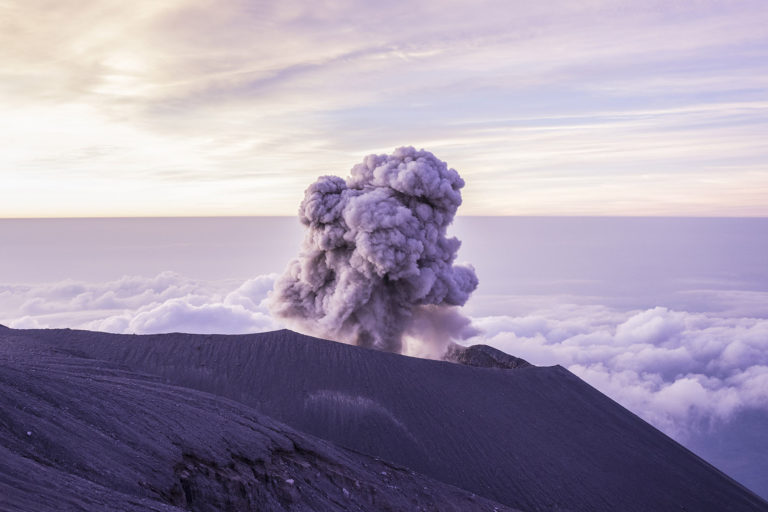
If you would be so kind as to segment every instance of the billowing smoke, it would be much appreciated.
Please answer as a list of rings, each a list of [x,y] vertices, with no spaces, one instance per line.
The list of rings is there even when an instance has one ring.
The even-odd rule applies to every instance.
[[[272,314],[316,335],[363,346],[395,352],[403,351],[406,339],[409,353],[436,356],[451,340],[474,334],[469,321],[459,313],[457,306],[463,305],[479,282],[472,266],[453,265],[461,241],[445,234],[461,202],[462,177],[428,151],[403,146],[390,155],[370,155],[353,167],[347,180],[334,176],[322,176],[307,189],[299,211],[300,220],[308,229],[299,255],[276,282],[270,301]],[[424,347],[413,346],[420,343],[430,346]]]

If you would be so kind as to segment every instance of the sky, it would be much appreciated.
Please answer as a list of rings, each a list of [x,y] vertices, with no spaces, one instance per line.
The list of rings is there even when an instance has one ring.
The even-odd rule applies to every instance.
[[[0,185],[4,193],[0,217],[294,215],[303,190],[320,174],[344,175],[366,155],[409,145],[430,150],[465,177],[463,215],[768,216],[768,31],[768,4],[762,1],[627,1],[599,0],[535,2],[398,1],[386,2],[283,2],[188,0],[150,1],[0,0]]]

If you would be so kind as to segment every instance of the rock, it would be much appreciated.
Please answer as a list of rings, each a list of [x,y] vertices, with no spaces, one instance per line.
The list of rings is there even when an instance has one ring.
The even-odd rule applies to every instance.
[[[523,359],[512,356],[492,347],[485,345],[475,345],[467,347],[463,347],[459,345],[453,344],[449,349],[444,358],[447,361],[463,364],[469,366],[491,368],[516,369],[533,366]]]

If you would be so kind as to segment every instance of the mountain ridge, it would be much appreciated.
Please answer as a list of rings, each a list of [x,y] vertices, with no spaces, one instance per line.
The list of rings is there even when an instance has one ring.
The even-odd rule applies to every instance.
[[[0,336],[0,512],[92,511],[159,512],[242,510],[340,511],[395,510],[450,511],[473,510],[515,512],[511,508],[419,474],[407,468],[344,449],[283,425],[240,403],[211,394],[167,384],[155,376],[133,372],[124,365],[93,359],[29,338],[21,330],[12,337]]]
[[[766,502],[561,367],[522,366],[514,369],[471,367],[448,362],[417,359],[318,339],[284,330],[252,335],[121,335],[83,331],[28,330],[15,333],[84,357],[108,361],[157,377],[170,384],[222,396],[246,405],[292,427],[352,450],[394,462],[426,476],[522,510],[625,511],[657,510],[768,510]]]

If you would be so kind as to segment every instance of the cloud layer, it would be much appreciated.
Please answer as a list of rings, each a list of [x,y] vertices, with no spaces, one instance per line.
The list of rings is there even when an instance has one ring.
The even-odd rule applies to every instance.
[[[560,364],[673,437],[684,440],[690,431],[713,428],[746,408],[768,409],[768,318],[720,317],[715,314],[693,313],[659,307],[638,311],[618,311],[601,306],[562,306],[517,317],[502,316],[475,318],[474,323],[485,332],[468,343],[484,342],[540,365]]]
[[[234,286],[228,282],[203,282],[186,278],[173,272],[164,272],[152,278],[129,276],[103,283],[88,283],[69,280],[56,283],[37,285],[0,285],[0,309],[8,326],[19,328],[53,328],[64,327],[138,334],[169,332],[213,333],[234,334],[265,331],[278,328],[262,303],[273,285],[275,275],[260,276]]]
[[[472,323],[482,331],[465,343],[486,343],[538,365],[562,365],[670,435],[683,442],[690,434],[710,431],[747,409],[768,410],[768,318],[674,311],[663,307],[626,311],[599,305],[586,306],[561,304],[518,316],[473,316]],[[191,332],[202,333],[243,333],[264,331],[283,327],[269,315],[265,300],[278,276],[266,275],[242,282],[201,282],[168,271],[151,278],[129,277],[102,283],[67,281],[37,285],[0,285],[0,322],[16,328],[59,327],[81,328],[123,333]]]

